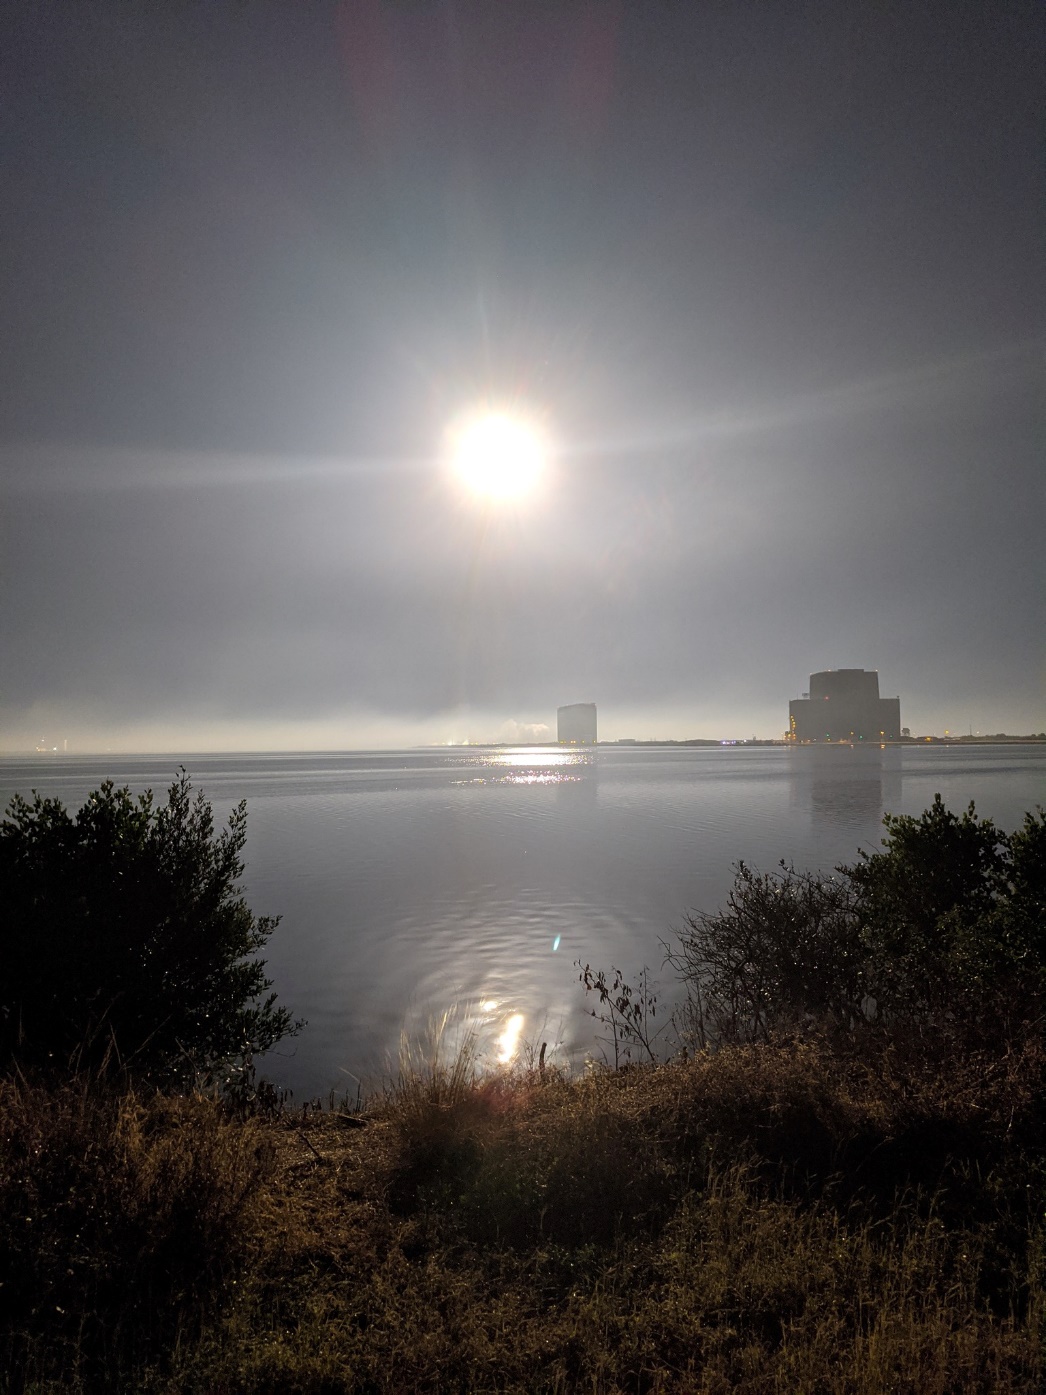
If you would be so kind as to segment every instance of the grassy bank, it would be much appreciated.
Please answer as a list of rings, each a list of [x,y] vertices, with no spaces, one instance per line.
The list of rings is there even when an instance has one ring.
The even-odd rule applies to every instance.
[[[1034,1034],[1002,1054],[955,1050],[943,1040],[874,1038],[842,1045],[815,1038],[734,1046],[668,1065],[562,1078],[552,1071],[478,1076],[467,1060],[407,1074],[360,1119],[327,1110],[238,1119],[212,1100],[39,1088],[14,1080],[0,1088],[0,1383],[5,1391],[147,1390],[161,1392],[519,1391],[856,1392],[1036,1392],[1042,1387],[1042,1044]]]

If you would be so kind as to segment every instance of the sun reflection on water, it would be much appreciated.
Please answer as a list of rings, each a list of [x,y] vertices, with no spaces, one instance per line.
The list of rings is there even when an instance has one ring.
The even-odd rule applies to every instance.
[[[516,768],[543,769],[590,763],[590,756],[583,752],[571,749],[543,748],[535,749],[519,749],[511,748],[499,751],[488,759],[491,765]]]
[[[548,747],[527,747],[523,748],[505,748],[486,752],[464,761],[478,773],[450,782],[455,786],[493,784],[542,786],[581,782],[586,779],[594,763],[594,752],[570,748]]]
[[[492,783],[520,785],[555,785],[583,780],[584,775],[579,768],[591,764],[591,754],[575,750],[543,747],[539,748],[512,748],[501,750],[487,757],[484,763],[492,768]],[[504,770],[505,774],[497,774],[498,770]]]
[[[421,1024],[405,1019],[401,1027],[399,1058],[399,1074],[424,1076],[432,1070],[465,1069],[477,1080],[491,1073],[515,1068],[522,1062],[534,1068],[539,1044],[541,1049],[541,1069],[560,1050],[562,1026],[550,1034],[548,1012],[518,1010],[519,998],[510,992],[504,997],[455,995],[450,1004]],[[531,1042],[524,1034],[527,1024],[547,1040]],[[552,948],[558,948],[561,936],[556,934]]]
[[[560,784],[580,781],[582,776],[550,771],[541,771],[529,770],[507,774],[496,778],[495,783],[502,784],[526,785],[545,784]]]
[[[515,1013],[508,1018],[502,1031],[497,1041],[497,1059],[500,1064],[505,1065],[511,1064],[518,1054],[520,1038],[525,1020],[524,1015],[520,1013]]]

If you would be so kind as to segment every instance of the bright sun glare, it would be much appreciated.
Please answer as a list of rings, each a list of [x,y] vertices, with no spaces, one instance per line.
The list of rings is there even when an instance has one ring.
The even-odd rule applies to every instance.
[[[546,447],[539,431],[523,419],[503,412],[488,412],[468,420],[453,433],[453,465],[458,476],[472,494],[494,501],[520,500],[533,490],[545,468]]]

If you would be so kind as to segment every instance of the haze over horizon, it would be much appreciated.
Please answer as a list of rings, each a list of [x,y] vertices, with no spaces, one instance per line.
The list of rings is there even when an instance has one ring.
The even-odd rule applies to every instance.
[[[1037,5],[769,6],[430,3],[46,6],[14,0],[0,23],[3,331],[0,335],[0,752],[67,743],[71,751],[310,750],[536,738],[561,703],[596,701],[602,739],[778,737],[813,670],[874,667],[912,732],[1034,733],[1046,729],[1046,588],[1042,587],[1044,268],[1040,118],[1044,32]],[[447,462],[450,424],[487,404],[540,424],[548,459],[527,497],[490,500],[466,492]]]

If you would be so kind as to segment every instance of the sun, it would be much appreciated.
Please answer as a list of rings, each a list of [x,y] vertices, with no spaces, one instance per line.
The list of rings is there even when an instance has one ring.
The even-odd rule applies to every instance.
[[[546,468],[547,448],[541,432],[523,417],[500,411],[488,411],[465,418],[451,433],[452,462],[455,473],[469,492],[478,497],[496,502],[520,501],[533,492]]]

